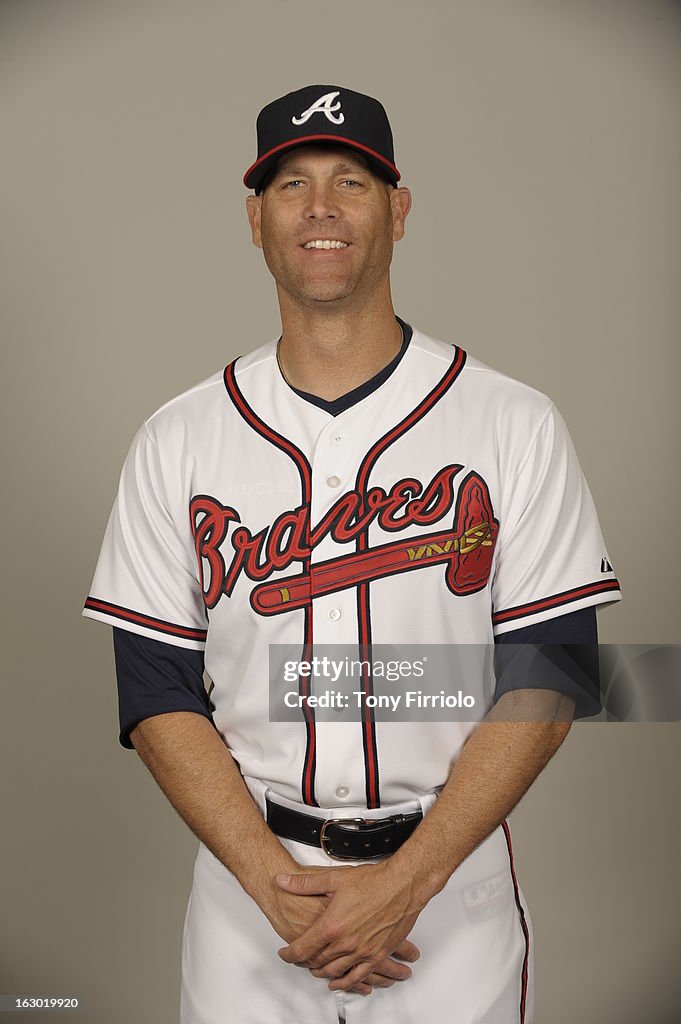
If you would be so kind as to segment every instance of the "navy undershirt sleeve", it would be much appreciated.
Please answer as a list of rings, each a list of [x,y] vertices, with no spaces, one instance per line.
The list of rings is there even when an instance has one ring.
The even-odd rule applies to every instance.
[[[598,675],[596,608],[587,608],[531,626],[507,632],[495,638],[497,683],[494,700],[510,690],[535,687],[560,690],[574,696],[576,701],[575,718],[595,715],[600,711]],[[212,722],[212,705],[203,681],[204,653],[149,638],[130,631],[114,627],[113,634],[120,721],[119,743],[127,749],[134,749],[129,734],[142,719],[169,712],[188,711],[202,714]],[[534,658],[535,647],[541,644],[567,644],[571,667],[576,657],[580,670],[565,671],[565,667],[547,672],[545,659]],[[521,653],[507,645],[532,645]]]
[[[202,714],[212,722],[212,705],[203,682],[204,653],[146,637],[131,631],[113,627],[113,637],[118,695],[120,728],[119,741],[125,749],[134,749],[129,734],[142,719],[169,712],[188,711]]]
[[[562,692],[575,698],[574,719],[596,716],[601,711],[599,662],[596,608],[592,606],[532,625],[507,632],[495,637],[495,702],[505,693],[511,690],[529,688],[548,689]]]

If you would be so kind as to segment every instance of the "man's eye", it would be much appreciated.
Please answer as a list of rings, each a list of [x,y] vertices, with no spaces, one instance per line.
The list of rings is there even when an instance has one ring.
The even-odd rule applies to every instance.
[[[361,183],[354,179],[344,179],[342,183],[343,185],[347,185],[361,187]]]
[[[299,179],[295,179],[284,183],[283,188],[291,188],[292,186],[302,184],[302,181]]]

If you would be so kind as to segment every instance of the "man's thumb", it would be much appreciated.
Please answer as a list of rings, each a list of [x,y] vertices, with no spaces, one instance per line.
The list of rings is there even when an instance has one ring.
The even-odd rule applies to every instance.
[[[328,892],[328,879],[325,878],[325,872],[310,874],[305,873],[289,874],[276,874],[276,880],[281,888],[301,894],[322,894]]]

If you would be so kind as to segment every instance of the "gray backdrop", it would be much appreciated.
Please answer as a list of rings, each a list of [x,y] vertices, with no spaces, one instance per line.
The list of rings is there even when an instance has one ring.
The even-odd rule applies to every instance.
[[[604,642],[679,643],[679,311],[681,123],[681,9],[672,0],[480,0],[383,0],[224,2],[5,2],[0,5],[1,293],[4,398],[2,818],[0,993],[79,996],[84,1008],[67,1019],[105,1024],[168,1024],[177,1019],[180,937],[197,841],[166,801],[135,753],[119,747],[110,628],[80,618],[123,459],[138,424],[161,403],[279,333],[274,287],[247,229],[241,175],[255,157],[254,117],[264,102],[307,83],[337,83],[382,97],[394,126],[398,165],[415,198],[392,274],[396,309],[406,320],[551,395],[570,428],[595,499],[625,600],[598,616]],[[677,725],[579,725],[511,818],[518,874],[532,910],[537,942],[537,1024],[671,1022],[681,1013],[679,897],[679,731]]]

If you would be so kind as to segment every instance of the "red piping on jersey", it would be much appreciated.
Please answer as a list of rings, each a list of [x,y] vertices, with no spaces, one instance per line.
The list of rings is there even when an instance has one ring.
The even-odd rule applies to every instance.
[[[249,405],[240,390],[236,381],[235,368],[238,358],[227,365],[224,372],[224,381],[227,392],[237,410],[249,426],[266,440],[287,454],[297,466],[300,475],[302,503],[311,509],[312,475],[311,467],[303,452],[292,442],[267,425]],[[301,785],[302,802],[318,807],[315,792],[316,746],[316,726],[314,709],[309,707],[308,701],[304,699],[303,704],[307,738]],[[302,661],[310,661],[312,654],[313,633],[312,622],[312,605],[310,596],[304,607],[304,633]],[[308,520],[305,541],[309,554],[302,562],[304,572],[310,573],[311,555],[310,516]],[[308,698],[310,691],[310,681],[306,676],[299,675],[299,694]]]
[[[541,600],[524,605],[513,607],[493,614],[492,621],[494,625],[511,620],[527,616],[573,602],[585,597],[604,592],[617,591],[621,589],[617,579],[602,581],[597,581],[575,589],[561,592]]]
[[[425,416],[454,383],[466,363],[466,351],[454,345],[453,360],[439,382],[411,412],[374,444],[364,457],[357,474],[356,491],[363,496],[364,503],[369,475],[379,456],[395,441]],[[365,785],[368,810],[380,808],[379,769],[376,740],[374,711],[364,702],[362,722],[365,763]],[[360,657],[363,662],[367,660],[371,636],[370,595],[370,582],[358,584],[358,618]],[[363,690],[366,696],[372,694],[372,680],[364,665],[362,671]],[[368,528],[357,537],[356,552],[366,551],[368,547]]]
[[[198,641],[205,642],[207,635],[207,629],[194,629],[182,626],[163,620],[144,615],[127,608],[88,596],[83,607],[93,610],[164,633]]]
[[[505,819],[502,824],[508,850],[515,900],[525,941],[525,953],[523,959],[521,978],[521,995],[519,1009],[520,1015],[518,1024],[524,1024],[525,1018],[527,991],[529,954],[530,945],[529,932],[526,920],[524,909],[521,904],[518,885],[514,866],[512,846],[509,827]]]

